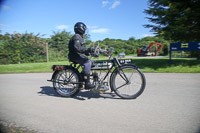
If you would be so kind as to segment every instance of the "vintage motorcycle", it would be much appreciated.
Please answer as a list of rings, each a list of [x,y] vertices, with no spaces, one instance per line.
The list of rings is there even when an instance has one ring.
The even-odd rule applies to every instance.
[[[91,54],[91,57],[97,57],[101,54],[109,56],[109,60],[99,61],[100,60],[94,61],[93,65],[91,69],[90,80],[92,81],[91,83],[95,85],[95,88],[94,88],[89,91],[104,93],[104,92],[109,90],[109,86],[110,86],[111,92],[115,92],[118,96],[124,99],[134,99],[141,95],[142,94],[144,90],[146,85],[146,81],[145,77],[143,73],[136,65],[132,64],[132,59],[124,59],[118,60],[118,58],[116,57],[112,57],[113,49],[112,47],[110,50],[103,50],[99,48],[98,49],[99,53],[94,52],[96,53]],[[50,81],[53,82],[53,86],[55,90],[60,96],[65,97],[72,97],[79,93],[80,90],[85,89],[83,78],[80,72],[83,66],[80,65],[75,62],[71,62],[71,64],[69,65],[53,65],[52,68],[54,72]]]

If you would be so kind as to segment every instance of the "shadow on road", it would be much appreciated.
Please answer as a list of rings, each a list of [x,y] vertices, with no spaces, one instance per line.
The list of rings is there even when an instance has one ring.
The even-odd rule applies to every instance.
[[[115,95],[115,94],[111,92],[107,92],[103,94],[91,92],[92,91],[87,91],[83,90],[85,91],[81,91],[75,96],[72,98],[79,100],[84,100],[94,98],[102,98],[107,99],[105,98],[112,99],[121,99]],[[53,87],[47,86],[43,86],[39,88],[41,88],[41,91],[37,93],[44,95],[58,97],[60,97],[55,91]]]
[[[54,91],[53,87],[47,86],[43,86],[39,88],[41,88],[41,91],[37,93],[44,95],[51,96],[59,97],[59,95]]]

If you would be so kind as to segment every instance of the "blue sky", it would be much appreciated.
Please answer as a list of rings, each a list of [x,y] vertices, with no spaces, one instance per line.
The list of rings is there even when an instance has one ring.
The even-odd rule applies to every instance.
[[[53,31],[61,31],[65,29],[67,31],[73,33],[73,27],[76,22],[84,22],[88,27],[88,31],[91,36],[92,41],[102,40],[106,38],[120,39],[127,40],[131,37],[135,37],[137,39],[154,35],[150,30],[142,26],[149,23],[145,17],[150,17],[143,13],[144,9],[147,9],[148,5],[147,4],[148,0],[5,0],[0,6],[0,29],[3,33],[7,32],[12,33],[15,31],[20,33],[31,32],[35,34],[39,33],[46,35],[43,37],[49,37],[53,35]]]

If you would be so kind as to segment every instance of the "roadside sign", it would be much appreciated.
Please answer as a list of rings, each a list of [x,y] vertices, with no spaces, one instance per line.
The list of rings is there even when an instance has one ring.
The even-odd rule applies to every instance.
[[[171,42],[170,47],[169,60],[170,58],[169,62],[171,66],[172,61],[171,60],[171,55],[172,51],[200,51],[200,42],[180,42],[176,43],[172,43]]]
[[[188,42],[184,43],[178,42],[180,43],[171,43],[170,46],[170,50],[173,51],[200,51],[200,42]]]

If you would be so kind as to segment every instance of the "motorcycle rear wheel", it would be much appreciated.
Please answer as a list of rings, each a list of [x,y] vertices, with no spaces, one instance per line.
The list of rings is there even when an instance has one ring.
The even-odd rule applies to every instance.
[[[58,95],[62,96],[63,97],[72,97],[79,93],[80,89],[80,84],[78,84],[79,80],[79,78],[78,73],[70,69],[65,69],[67,70],[61,70],[55,71],[55,73],[53,79],[54,80],[53,85],[54,89]]]

